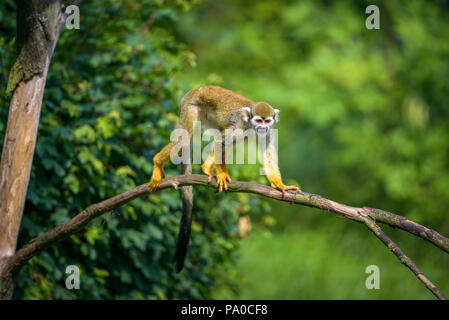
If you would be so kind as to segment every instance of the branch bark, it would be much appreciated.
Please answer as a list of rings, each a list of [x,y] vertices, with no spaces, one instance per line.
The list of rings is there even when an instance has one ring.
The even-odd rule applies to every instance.
[[[393,241],[387,237],[376,223],[376,220],[418,236],[449,253],[449,239],[435,231],[408,220],[404,217],[382,210],[364,207],[359,208],[338,203],[315,194],[303,192],[294,193],[290,192],[284,193],[268,186],[247,182],[234,181],[228,184],[228,192],[239,192],[250,193],[281,201],[312,207],[335,213],[349,219],[366,225],[392,252],[404,265],[408,267],[427,288],[439,299],[447,298],[427,279],[410,258],[405,255]],[[64,223],[32,240],[7,261],[6,267],[0,275],[0,280],[17,273],[26,262],[38,253],[58,242],[76,233],[94,219],[105,213],[115,210],[136,198],[140,196],[148,194],[148,184],[144,184],[123,193],[88,207],[69,221]],[[215,182],[209,183],[207,176],[196,174],[192,175],[181,175],[162,180],[158,191],[170,188],[178,189],[183,186],[194,185],[215,188]]]

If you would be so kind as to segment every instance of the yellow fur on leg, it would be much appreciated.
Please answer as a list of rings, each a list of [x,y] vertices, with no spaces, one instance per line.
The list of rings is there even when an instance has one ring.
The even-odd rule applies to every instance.
[[[224,164],[216,164],[217,178],[217,182],[218,192],[222,192],[223,190],[223,188],[226,192],[228,188],[227,186],[227,182],[231,182],[231,179],[228,173],[227,172],[226,165]]]
[[[263,168],[266,175],[271,184],[272,187],[280,190],[283,192],[290,190],[299,191],[301,190],[298,187],[294,186],[287,186],[283,184],[279,168],[278,167],[276,159],[276,151],[273,145],[269,143],[269,145],[265,152],[266,152],[263,159]]]
[[[284,192],[285,191],[292,190],[297,191],[301,191],[300,188],[299,188],[295,186],[287,186],[282,183],[282,180],[280,174],[275,174],[271,175],[268,175],[267,177],[270,182],[272,187],[280,190]]]
[[[166,146],[158,153],[154,156],[153,161],[153,171],[151,179],[149,185],[148,189],[150,193],[154,191],[159,187],[161,180],[165,177],[165,173],[163,167],[165,162],[166,163],[170,158],[170,154],[171,150],[175,144],[173,141]]]
[[[162,166],[155,165],[153,169],[152,177],[151,178],[148,189],[150,193],[151,193],[158,188],[161,182],[161,181],[165,176],[164,170],[163,170]]]
[[[202,165],[201,168],[204,174],[208,175],[208,182],[211,182],[214,176],[213,172],[214,162],[214,152],[212,151],[209,155],[208,157]]]
[[[207,164],[209,163],[204,162],[201,167],[202,170],[204,174],[208,175],[208,182],[211,182],[214,176],[215,176],[213,172],[213,163],[211,164]]]

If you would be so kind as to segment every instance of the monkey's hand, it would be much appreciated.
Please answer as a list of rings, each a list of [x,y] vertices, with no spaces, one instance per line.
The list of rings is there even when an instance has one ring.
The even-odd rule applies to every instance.
[[[217,173],[217,182],[218,192],[222,192],[224,187],[224,189],[226,192],[228,188],[227,185],[228,182],[231,182],[231,179],[228,173],[224,171],[222,172]]]
[[[273,186],[273,187],[278,189],[282,191],[283,192],[290,191],[288,190],[298,191],[298,192],[302,190],[299,187],[295,186],[288,186],[281,184],[283,185],[277,186]]]
[[[282,199],[286,198],[285,197],[285,193],[291,190],[295,192],[300,192],[301,190],[301,189],[295,186],[287,186],[281,183],[277,185],[273,185],[272,183],[272,187],[273,187],[281,191],[282,191]],[[294,202],[292,199],[291,201],[292,205]]]
[[[295,191],[300,191],[302,190],[298,187],[294,186],[287,186],[282,183],[282,178],[281,180],[280,174],[276,174],[267,176],[267,177],[270,182],[272,187],[282,191],[283,193],[290,190]]]
[[[154,166],[152,175],[148,189],[150,193],[151,193],[156,190],[159,186],[161,181],[165,176],[165,173],[162,167],[158,166]]]

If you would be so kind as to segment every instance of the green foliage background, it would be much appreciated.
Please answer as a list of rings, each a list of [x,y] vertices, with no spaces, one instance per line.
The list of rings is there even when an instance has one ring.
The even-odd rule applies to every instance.
[[[365,23],[367,1],[236,1],[177,0],[173,1],[107,1],[96,3],[85,1],[81,6],[81,30],[63,30],[50,68],[19,244],[63,222],[91,204],[148,181],[152,170],[151,158],[166,143],[177,118],[177,105],[181,96],[191,88],[203,84],[217,84],[239,92],[254,100],[264,100],[281,110],[279,157],[284,180],[299,181],[303,189],[347,204],[376,207],[392,211],[449,235],[449,221],[446,210],[449,205],[449,4],[445,1],[376,2],[380,5],[381,30],[366,30]],[[89,225],[88,229],[32,259],[19,276],[15,298],[95,299],[99,298],[152,299],[177,298],[393,299],[428,299],[434,297],[364,227],[316,210],[269,201],[246,195],[215,195],[212,190],[196,189],[194,232],[186,270],[179,274],[173,273],[172,260],[180,214],[180,198],[176,191],[165,191],[159,196],[143,197]],[[402,232],[385,227],[386,231],[444,293],[449,294],[447,275],[449,257],[431,245]],[[9,101],[4,92],[14,52],[15,4],[10,0],[0,2],[0,106],[0,138],[4,135]],[[71,263],[81,267],[81,291],[69,291],[64,287],[65,267]],[[231,166],[232,178],[267,183],[255,166]],[[381,274],[381,290],[365,289],[365,267],[378,264]],[[249,214],[254,229],[244,241],[237,240],[237,218]],[[173,176],[179,169],[171,165],[166,173]]]

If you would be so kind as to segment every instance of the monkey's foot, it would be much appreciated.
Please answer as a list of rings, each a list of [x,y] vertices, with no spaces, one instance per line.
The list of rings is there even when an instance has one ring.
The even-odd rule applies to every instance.
[[[154,192],[159,186],[161,182],[161,181],[165,176],[164,169],[158,166],[155,166],[153,170],[153,173],[149,184],[148,189],[150,193]]]
[[[228,182],[231,182],[231,179],[227,172],[219,172],[221,173],[217,173],[217,182],[218,192],[222,192],[224,187],[224,189],[226,192],[228,188],[227,185]]]

